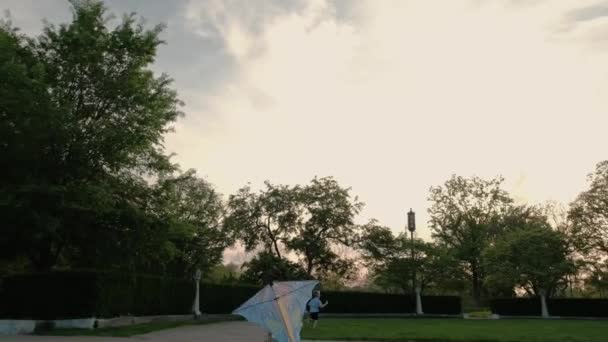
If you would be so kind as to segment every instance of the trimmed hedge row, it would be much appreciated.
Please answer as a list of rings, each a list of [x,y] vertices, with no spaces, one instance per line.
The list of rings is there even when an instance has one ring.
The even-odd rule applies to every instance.
[[[608,317],[608,299],[568,298],[547,299],[547,307],[548,311],[551,316],[573,317]],[[497,299],[491,301],[491,309],[493,313],[505,316],[541,316],[541,302],[539,297],[533,298],[519,298]]]
[[[504,299],[495,299],[490,302],[490,307],[493,314],[508,316],[541,316],[541,303],[540,298],[506,298]]]
[[[225,314],[230,313],[255,294],[261,289],[259,287],[243,285],[203,284],[200,286],[200,306],[201,312],[209,314]],[[191,306],[193,297],[191,294],[190,304]]]
[[[406,295],[362,292],[346,292],[322,291],[322,301],[328,300],[331,304],[323,311],[329,313],[358,313],[362,314],[377,313],[395,314],[398,313],[415,313],[415,297]],[[424,314],[436,314],[457,315],[462,313],[461,301],[460,297],[450,296],[423,296],[421,300]]]
[[[394,294],[373,293],[359,292],[344,292],[322,291],[322,302],[329,301],[330,304],[321,311],[329,313],[408,313],[415,312],[415,299],[409,296]]]
[[[0,318],[25,319],[60,319],[90,317],[104,318],[125,315],[145,316],[149,315],[190,314],[194,293],[194,285],[192,281],[162,277],[142,275],[130,275],[91,271],[66,271],[12,276],[4,279],[0,285]],[[412,296],[379,293],[323,291],[323,301],[329,300],[331,304],[323,311],[331,313],[413,313],[415,309],[415,302]],[[230,313],[258,291],[260,287],[250,286],[210,284],[201,283],[200,292],[200,305],[202,313],[217,314]],[[461,314],[461,302],[459,297],[443,296],[423,296],[422,303],[425,314]]]
[[[189,313],[191,307],[194,288],[191,282],[168,278],[140,275],[136,276],[121,274],[86,271],[77,272],[58,272],[18,275],[5,278],[2,283],[2,305],[0,305],[0,318],[29,319],[55,319],[85,317],[112,317],[129,314],[134,315],[177,314]]]

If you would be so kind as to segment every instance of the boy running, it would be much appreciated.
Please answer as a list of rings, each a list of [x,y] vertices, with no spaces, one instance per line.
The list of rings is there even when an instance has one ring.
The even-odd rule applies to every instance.
[[[310,317],[313,321],[313,328],[315,328],[318,322],[320,309],[323,308],[328,305],[328,301],[327,300],[324,304],[320,300],[320,291],[315,291],[314,296],[309,302],[308,305],[310,309]]]

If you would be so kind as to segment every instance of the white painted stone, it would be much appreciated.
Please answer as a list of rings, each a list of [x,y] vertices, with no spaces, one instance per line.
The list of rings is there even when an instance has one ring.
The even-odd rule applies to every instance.
[[[61,320],[57,320],[53,321],[54,323],[55,328],[70,328],[89,329],[93,329],[95,324],[96,319],[94,318],[86,318],[84,319],[75,319]]]
[[[0,336],[5,335],[10,335],[29,334],[33,333],[35,329],[36,325],[36,321],[30,320],[0,320]]]
[[[192,313],[197,317],[201,316],[200,306],[199,301],[200,303],[200,280],[202,275],[200,269],[197,269],[194,275],[193,274],[193,279],[195,283],[196,290],[195,291],[195,296],[192,309]]]
[[[547,306],[546,299],[546,291],[543,289],[542,288],[539,292],[541,301],[541,314],[543,318],[548,318],[550,317]]]
[[[416,287],[415,291],[416,293],[416,314],[418,315],[422,315],[423,313],[422,305],[421,300],[421,289],[420,287]]]
[[[135,324],[135,318],[132,316],[119,316],[121,317],[117,317],[108,319],[98,319],[97,322],[97,328],[117,327],[131,325]]]

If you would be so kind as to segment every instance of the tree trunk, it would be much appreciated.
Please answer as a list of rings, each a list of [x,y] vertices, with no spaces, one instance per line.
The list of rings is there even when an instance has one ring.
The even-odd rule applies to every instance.
[[[281,259],[282,257],[279,249],[278,242],[275,240],[273,240],[273,244],[278,258]]]
[[[472,281],[473,299],[475,304],[478,309],[481,305],[481,280],[479,275],[479,271],[476,265],[472,265]]]
[[[49,238],[44,240],[42,244],[38,245],[38,249],[29,253],[29,258],[36,271],[40,272],[44,272],[49,271],[56,265],[58,258],[59,254],[61,251],[61,246],[57,246],[56,251],[53,251],[53,241]]]
[[[278,240],[272,232],[272,230],[270,226],[271,222],[270,217],[268,217],[267,220],[266,228],[268,233],[268,237],[271,239],[272,243],[273,246],[277,256],[279,259],[283,259],[282,258],[278,244]]]
[[[313,258],[312,256],[308,255],[306,256],[307,266],[306,271],[308,275],[312,277],[312,273],[314,265]]]

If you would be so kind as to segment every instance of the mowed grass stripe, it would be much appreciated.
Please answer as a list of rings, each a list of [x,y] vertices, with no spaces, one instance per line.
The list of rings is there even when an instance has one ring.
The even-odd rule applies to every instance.
[[[313,329],[307,326],[303,332],[303,338],[313,340],[389,341],[431,341],[454,342],[602,342],[608,341],[608,321],[604,320],[474,320],[452,319],[321,319],[317,328]]]

